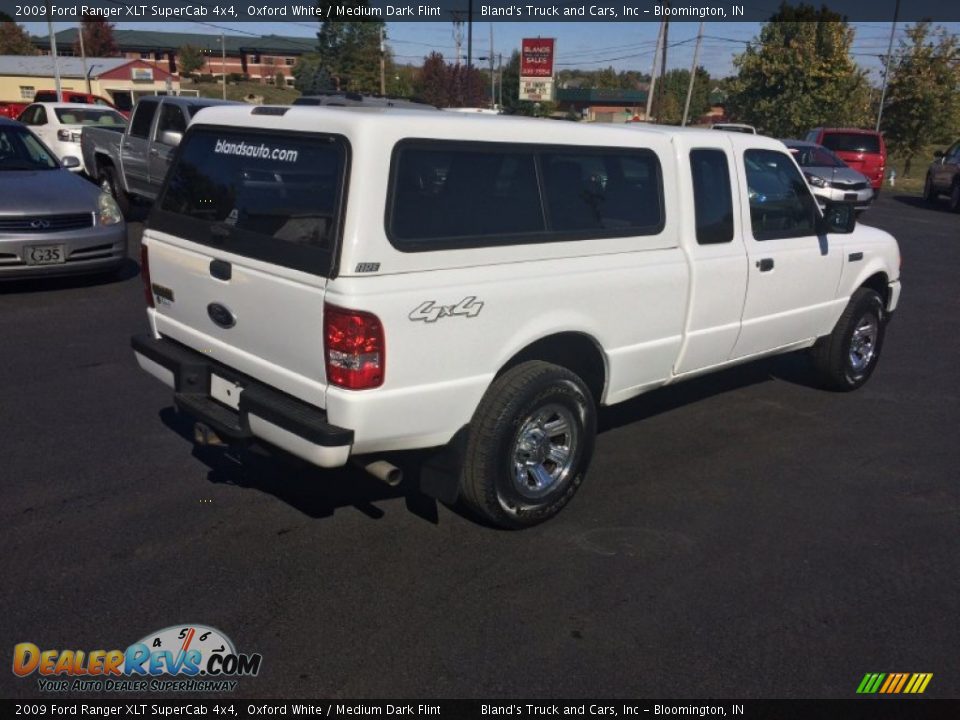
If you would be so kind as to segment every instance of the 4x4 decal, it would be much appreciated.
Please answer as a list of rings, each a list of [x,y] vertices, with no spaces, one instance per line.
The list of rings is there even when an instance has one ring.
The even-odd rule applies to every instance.
[[[408,317],[412,321],[434,322],[443,317],[462,315],[468,317],[476,317],[485,305],[474,296],[469,296],[453,305],[437,305],[434,301],[429,300],[422,303],[410,313]]]

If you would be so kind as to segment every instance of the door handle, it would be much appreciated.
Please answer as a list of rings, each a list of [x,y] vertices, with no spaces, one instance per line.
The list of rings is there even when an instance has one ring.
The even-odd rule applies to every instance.
[[[756,267],[759,268],[760,272],[766,272],[772,270],[774,267],[774,260],[771,258],[766,258],[756,261]]]

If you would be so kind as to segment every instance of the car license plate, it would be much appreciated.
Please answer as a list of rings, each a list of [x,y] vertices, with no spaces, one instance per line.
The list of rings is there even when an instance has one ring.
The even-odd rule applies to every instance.
[[[40,265],[61,264],[65,262],[66,256],[64,245],[44,245],[42,246],[29,246],[25,248],[25,260],[28,265]]]
[[[844,202],[858,201],[858,193],[844,193]]]
[[[211,373],[210,388],[210,393],[211,397],[228,406],[239,411],[239,398],[243,388],[237,384]]]

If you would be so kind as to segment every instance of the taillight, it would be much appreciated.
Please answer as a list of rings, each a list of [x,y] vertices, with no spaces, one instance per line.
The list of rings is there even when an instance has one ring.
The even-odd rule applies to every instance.
[[[140,273],[142,281],[146,303],[148,308],[155,308],[153,292],[152,292],[149,266],[148,245],[141,245]]]
[[[324,309],[324,343],[327,380],[334,385],[353,390],[375,388],[383,383],[385,369],[385,342],[382,324],[376,316],[370,313],[345,309],[327,304]]]
[[[63,141],[67,141],[67,142],[71,141],[71,134],[69,130],[61,130],[63,129],[57,131],[57,136],[58,140]]]

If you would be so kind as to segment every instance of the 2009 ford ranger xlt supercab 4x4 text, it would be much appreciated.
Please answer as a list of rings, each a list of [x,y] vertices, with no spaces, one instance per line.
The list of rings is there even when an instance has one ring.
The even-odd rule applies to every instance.
[[[511,528],[533,525],[558,513],[583,482],[593,451],[598,406],[619,403],[650,389],[766,355],[808,348],[827,386],[847,391],[864,384],[877,366],[885,326],[900,297],[898,245],[887,232],[856,224],[852,205],[819,206],[786,147],[763,136],[657,127],[604,127],[489,116],[388,109],[220,107],[200,111],[187,131],[144,232],[142,258],[150,332],[131,340],[140,366],[173,388],[176,407],[197,421],[198,439],[267,443],[327,469],[355,459],[382,462],[370,471],[387,478],[384,452],[444,447],[454,481],[436,494],[458,498],[491,522]]]

